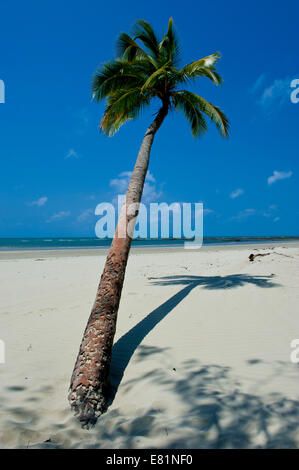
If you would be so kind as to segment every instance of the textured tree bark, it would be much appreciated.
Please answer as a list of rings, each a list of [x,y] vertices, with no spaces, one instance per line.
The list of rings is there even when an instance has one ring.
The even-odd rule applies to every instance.
[[[71,405],[83,426],[94,424],[99,416],[106,410],[108,383],[112,349],[116,326],[117,316],[128,257],[137,216],[149,163],[150,152],[155,134],[161,125],[168,112],[168,107],[164,104],[155,119],[146,131],[127,190],[125,203],[122,208],[113,240],[105,264],[94,303],[83,337],[71,379],[70,388],[68,397]]]

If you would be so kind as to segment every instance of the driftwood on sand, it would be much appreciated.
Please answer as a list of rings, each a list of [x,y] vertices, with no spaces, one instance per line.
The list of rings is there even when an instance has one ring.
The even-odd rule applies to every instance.
[[[253,262],[256,257],[261,256],[266,256],[271,254],[273,253],[265,253],[263,254],[250,254],[248,258],[249,258],[249,261]]]
[[[248,258],[249,260],[249,261],[253,262],[256,257],[261,256],[265,256],[269,255],[274,254],[281,256],[292,258],[295,258],[292,256],[281,253],[278,253],[274,251],[272,252],[266,253],[250,254]]]

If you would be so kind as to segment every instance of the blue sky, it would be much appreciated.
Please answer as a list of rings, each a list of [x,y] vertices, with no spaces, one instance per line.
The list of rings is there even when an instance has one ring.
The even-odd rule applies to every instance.
[[[1,0],[0,59],[0,78],[5,84],[5,103],[0,105],[0,147],[1,165],[0,188],[0,237],[93,236],[97,217],[93,214],[97,203],[112,200],[123,185],[125,177],[119,175],[132,169],[144,132],[157,108],[152,108],[136,121],[127,124],[111,139],[98,133],[98,124],[105,105],[91,102],[90,84],[92,75],[100,64],[114,56],[116,38],[120,31],[128,32],[136,19],[142,18],[150,22],[158,33],[165,32],[169,16],[173,16],[182,44],[182,65],[217,51],[222,53],[219,70],[225,81],[221,88],[203,80],[196,82],[195,91],[222,108],[231,120],[231,135],[228,141],[222,139],[212,125],[207,135],[195,141],[183,117],[176,114],[169,115],[156,137],[151,155],[150,175],[146,190],[146,201],[185,202],[204,202],[204,235],[299,235],[298,183],[299,179],[298,143],[299,104],[290,102],[290,82],[299,77],[298,48],[298,1],[278,2],[253,0],[245,5],[238,1],[156,1],[99,2],[95,0],[52,2]]]

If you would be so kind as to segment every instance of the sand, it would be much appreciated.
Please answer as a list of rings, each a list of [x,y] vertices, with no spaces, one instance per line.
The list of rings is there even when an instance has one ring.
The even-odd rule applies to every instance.
[[[5,342],[6,360],[0,367],[0,448],[220,448],[299,447],[299,365],[290,362],[291,341],[299,336],[299,243],[243,246],[209,247],[194,251],[179,249],[134,249],[130,257],[120,308],[111,369],[111,403],[108,410],[91,430],[83,430],[70,410],[67,400],[69,382],[81,339],[94,299],[106,252],[101,250],[22,252],[0,253],[0,338]],[[259,257],[251,264],[248,259],[249,253],[270,253],[267,257]]]

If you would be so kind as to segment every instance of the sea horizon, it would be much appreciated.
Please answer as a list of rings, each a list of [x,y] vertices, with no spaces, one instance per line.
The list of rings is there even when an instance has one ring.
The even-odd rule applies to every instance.
[[[94,237],[14,237],[8,238],[0,238],[0,251],[45,250],[88,249],[104,249],[110,246],[112,239],[101,239]],[[239,236],[208,236],[203,238],[203,246],[210,245],[235,245],[261,243],[277,242],[299,241],[299,236]],[[185,242],[191,240],[184,238],[157,238],[153,239],[143,238],[137,238],[132,240],[132,246],[137,247],[162,247],[160,246],[170,247],[183,246]]]

